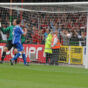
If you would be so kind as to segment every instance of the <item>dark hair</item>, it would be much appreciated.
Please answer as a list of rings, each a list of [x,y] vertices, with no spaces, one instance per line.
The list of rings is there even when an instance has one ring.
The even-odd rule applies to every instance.
[[[21,22],[20,18],[19,20],[18,18],[16,21],[16,24],[20,24]]]

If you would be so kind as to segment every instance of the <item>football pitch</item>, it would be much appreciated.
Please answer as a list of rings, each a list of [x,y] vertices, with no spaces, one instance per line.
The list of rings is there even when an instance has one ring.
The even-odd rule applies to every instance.
[[[0,64],[0,88],[88,88],[88,70],[83,68],[72,67],[64,66],[52,66],[44,65],[36,64],[32,64],[29,66],[28,67],[23,65],[24,64],[19,64],[12,66],[11,67],[9,63],[3,63],[5,64]]]

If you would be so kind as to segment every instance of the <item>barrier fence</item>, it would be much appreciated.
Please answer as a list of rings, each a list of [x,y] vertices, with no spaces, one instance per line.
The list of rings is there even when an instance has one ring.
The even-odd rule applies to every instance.
[[[71,46],[70,49],[70,63],[73,64],[83,64],[83,47],[79,46]]]
[[[59,62],[67,63],[72,64],[83,64],[83,56],[84,52],[83,51],[83,47],[81,46],[61,46],[59,53]],[[27,61],[28,62],[32,61],[36,61],[41,63],[45,63],[46,62],[45,57],[44,49],[44,45],[36,44],[38,45],[32,44],[24,44],[23,47],[24,45],[24,49],[26,53]],[[5,61],[9,61],[14,55],[13,48],[12,50],[7,52],[7,56],[5,57]],[[5,46],[5,43],[0,43],[0,58],[1,60],[1,56],[3,51],[3,46]],[[19,59],[17,60],[21,62],[23,61],[21,55]]]
[[[59,62],[61,62],[68,63],[69,59],[69,46],[61,46],[60,50],[59,51]]]

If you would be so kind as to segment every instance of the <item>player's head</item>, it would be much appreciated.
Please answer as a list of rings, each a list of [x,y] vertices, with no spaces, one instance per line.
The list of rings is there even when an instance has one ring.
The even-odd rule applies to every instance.
[[[19,19],[17,19],[16,22],[17,25],[21,25],[21,20]]]
[[[16,23],[16,19],[13,20],[13,24],[15,27]]]

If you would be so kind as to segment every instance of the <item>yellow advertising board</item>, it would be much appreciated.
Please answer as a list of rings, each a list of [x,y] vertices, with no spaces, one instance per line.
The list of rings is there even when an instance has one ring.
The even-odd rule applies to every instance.
[[[83,64],[83,47],[81,46],[71,46],[70,49],[70,63],[73,64]]]
[[[70,64],[83,64],[83,47],[81,46],[61,46],[59,53],[59,62],[69,63],[69,58],[70,60]]]
[[[61,62],[68,63],[69,55],[69,46],[61,46],[59,53],[59,62]]]

